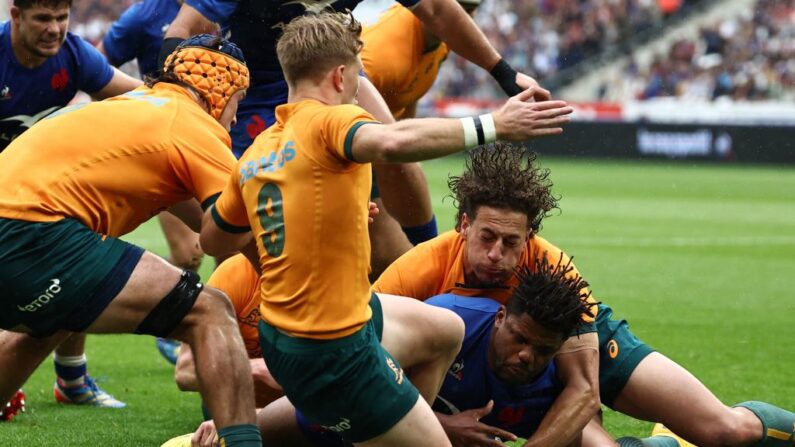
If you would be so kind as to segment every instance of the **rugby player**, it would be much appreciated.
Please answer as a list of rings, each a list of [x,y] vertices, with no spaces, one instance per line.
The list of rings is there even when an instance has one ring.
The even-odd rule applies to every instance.
[[[596,304],[587,303],[587,285],[578,275],[570,276],[571,264],[550,264],[546,258],[539,258],[533,270],[526,268],[519,272],[519,283],[504,307],[492,299],[443,294],[428,299],[425,303],[452,310],[465,321],[466,334],[462,348],[450,369],[433,407],[454,446],[503,446],[503,442],[531,436],[562,389],[553,358],[567,337],[585,323],[582,316],[593,312],[589,309]],[[308,424],[300,413],[293,417],[309,442],[285,442],[284,445],[343,446],[343,442],[333,432]],[[280,421],[284,426],[267,426],[263,433],[265,444],[272,436],[271,431],[294,430],[290,415],[279,414],[275,408],[267,408],[272,415],[264,420]],[[278,411],[291,411],[290,405],[283,405]],[[571,443],[572,447],[581,445],[578,437]]]
[[[0,25],[0,60],[4,61],[0,70],[0,153],[13,140],[43,117],[68,104],[79,90],[87,91],[95,99],[102,99],[120,94],[139,86],[140,82],[109,66],[94,48],[79,37],[67,31],[72,0],[14,0],[10,11],[12,20]],[[56,348],[54,362],[57,379],[54,385],[54,393],[57,400],[64,403],[86,404],[107,407],[118,408],[126,406],[97,386],[88,374],[85,352],[85,335],[75,334]]]
[[[132,5],[113,23],[97,47],[107,58],[112,65],[118,67],[132,60],[137,60],[140,75],[156,75],[158,57],[165,32],[179,10],[182,0],[143,0]],[[192,231],[178,218],[169,212],[160,212],[158,218],[169,248],[169,261],[181,268],[198,271],[204,255],[198,243],[198,234]],[[173,365],[176,361],[180,345],[179,341],[157,338],[156,343],[161,354]]]
[[[217,23],[239,44],[251,61],[253,86],[239,111],[238,119],[241,124],[232,130],[234,150],[239,154],[249,146],[256,135],[275,122],[274,107],[287,102],[287,84],[276,56],[275,47],[283,25],[298,16],[331,8],[337,11],[352,10],[362,0],[325,0],[314,2],[279,0],[187,0],[167,32],[167,38],[164,43],[164,53],[180,39],[211,28]],[[487,40],[471,19],[454,0],[400,0],[401,4],[407,7],[454,51],[476,64],[490,71],[506,93],[513,95],[525,88],[536,87],[534,91],[538,100],[549,99],[549,92],[538,87],[535,80],[512,69]],[[377,180],[373,196],[380,209],[392,214],[402,226],[409,228],[406,233],[416,241],[434,237],[437,233],[426,177],[417,163],[390,164],[373,163]],[[376,277],[406,246],[403,236],[396,231],[396,225],[386,217],[376,223],[371,232],[373,250],[371,262],[373,268],[372,277]],[[392,117],[380,96],[368,80],[362,80],[358,100],[360,105],[383,123],[391,123]]]
[[[369,250],[367,223],[372,161],[392,162],[417,161],[456,152],[499,137],[520,140],[561,132],[571,110],[561,101],[527,102],[535,92],[531,88],[510,99],[501,109],[481,118],[412,120],[379,126],[371,115],[354,105],[362,66],[359,56],[361,26],[348,14],[322,13],[298,18],[285,25],[276,50],[289,87],[289,102],[276,110],[278,122],[260,135],[246,152],[217,202],[205,213],[200,240],[207,254],[222,255],[238,248],[255,249],[261,272],[261,316],[259,330],[263,356],[274,379],[282,386],[287,397],[311,422],[332,427],[359,445],[450,445],[426,401],[433,401],[463,336],[462,323],[456,315],[400,297],[379,298],[371,293],[368,280]],[[416,365],[415,356],[446,339],[434,360]],[[423,315],[441,314],[450,324],[426,328]],[[400,365],[414,369],[411,385]],[[452,335],[436,337],[440,328]]]
[[[361,56],[367,78],[379,92],[394,119],[415,118],[417,101],[424,96],[435,81],[439,67],[448,54],[447,45],[431,33],[411,11],[397,3],[383,13],[375,24],[364,28],[362,34],[364,45]],[[377,179],[379,190],[384,190],[382,213],[371,228],[371,238],[374,273],[370,276],[374,278],[392,262],[414,245],[436,236],[438,232],[430,203],[417,206],[411,198],[407,198],[402,194],[396,196],[393,192],[402,190],[405,175],[412,175],[412,171],[400,173],[401,165],[397,165],[389,169],[379,169]],[[473,14],[480,0],[458,0],[468,14]]]
[[[535,259],[552,256],[552,260],[563,255],[561,250],[538,235],[542,220],[557,204],[550,192],[548,173],[533,166],[533,156],[525,156],[521,147],[503,147],[474,150],[464,173],[450,180],[449,185],[458,205],[457,230],[448,232],[409,251],[388,268],[374,285],[375,292],[403,295],[424,300],[441,293],[490,297],[504,303],[518,280],[512,273],[515,268],[525,266],[532,268]],[[566,381],[598,376],[599,382],[591,387],[600,391],[601,403],[633,417],[662,423],[680,436],[699,446],[791,446],[795,424],[795,414],[762,402],[753,401],[727,407],[690,373],[637,338],[624,320],[615,320],[609,306],[600,303],[595,324],[599,346],[598,363],[593,350],[567,352],[565,343],[555,360]],[[586,424],[597,412],[599,400],[589,399],[588,405],[580,406],[581,399],[564,400],[565,388],[537,431],[528,441],[527,446],[552,446],[568,444]],[[583,433],[584,445],[616,445],[597,423],[591,423]],[[661,433],[641,444],[652,446],[677,446],[677,439]],[[565,374],[569,363],[581,364],[574,374]]]
[[[231,43],[207,34],[187,39],[170,56],[161,76],[141,88],[106,101],[78,105],[59,111],[17,138],[0,156],[0,280],[5,292],[0,298],[0,327],[9,331],[0,333],[0,364],[15,364],[15,368],[0,368],[0,402],[6,402],[48,353],[72,332],[107,333],[133,333],[173,337],[189,344],[196,357],[202,396],[218,422],[221,441],[224,445],[259,446],[261,442],[256,425],[249,363],[227,299],[215,289],[203,287],[196,273],[179,269],[147,251],[118,239],[161,211],[175,206],[193,228],[199,230],[200,203],[206,208],[220,193],[234,165],[228,130],[235,120],[236,107],[250,81],[241,51]]]

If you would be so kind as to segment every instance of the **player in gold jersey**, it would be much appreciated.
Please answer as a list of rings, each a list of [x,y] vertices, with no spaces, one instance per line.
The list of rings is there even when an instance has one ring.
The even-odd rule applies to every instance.
[[[234,164],[228,131],[233,123],[237,105],[249,84],[248,70],[237,47],[222,39],[204,34],[187,40],[171,54],[159,79],[129,93],[104,101],[65,109],[40,122],[16,139],[0,156],[0,282],[4,291],[0,299],[0,327],[9,331],[0,333],[0,364],[15,364],[15,368],[0,368],[0,401],[5,403],[55,345],[74,332],[105,333],[134,333],[174,337],[190,344],[196,355],[202,394],[219,423],[222,442],[229,446],[260,446],[260,435],[254,424],[254,404],[249,365],[227,300],[216,290],[203,287],[195,273],[180,270],[147,251],[118,239],[161,211],[178,205],[186,222],[199,230],[202,203],[206,208],[218,196]]]
[[[287,25],[276,49],[290,89],[288,103],[276,109],[277,122],[259,136],[238,163],[238,168],[216,203],[205,213],[200,241],[207,254],[222,255],[242,247],[250,254],[253,246],[262,271],[260,339],[267,366],[289,399],[308,419],[341,434],[357,445],[451,445],[429,406],[406,377],[401,366],[410,367],[424,399],[433,400],[464,335],[460,319],[444,309],[432,309],[416,301],[399,297],[376,298],[369,290],[368,200],[371,186],[370,162],[409,162],[438,157],[501,138],[519,140],[559,133],[572,110],[562,101],[527,102],[535,92],[531,88],[510,99],[500,110],[477,118],[408,120],[389,125],[378,124],[369,113],[354,105],[362,65],[359,58],[361,26],[348,14],[323,13],[297,18]],[[435,357],[417,365],[417,357],[431,350]],[[430,319],[449,321],[429,328],[424,322]]]

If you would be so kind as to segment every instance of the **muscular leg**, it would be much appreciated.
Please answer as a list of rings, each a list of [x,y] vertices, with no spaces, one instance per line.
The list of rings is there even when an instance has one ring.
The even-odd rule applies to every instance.
[[[448,310],[428,305],[414,299],[383,294],[378,294],[383,310],[384,326],[381,344],[401,365],[427,403],[432,403],[441,387],[446,373],[461,348],[464,334],[464,324],[460,317]]]
[[[391,263],[412,247],[396,220],[383,208],[383,204],[380,198],[373,199],[381,211],[375,218],[369,229],[371,245],[371,280],[375,280]]]
[[[0,409],[4,406],[18,389],[22,386],[43,360],[65,339],[70,336],[70,332],[62,331],[46,338],[34,338],[26,334],[7,331],[0,331],[0,365],[14,365],[14,367],[6,367],[0,368]]]
[[[80,333],[73,333],[70,337],[66,338],[59,346],[55,348],[55,352],[59,355],[64,356],[82,356],[85,352],[85,346],[86,334]]]
[[[422,399],[417,399],[415,406],[395,425],[385,433],[373,439],[355,445],[364,447],[375,446],[383,447],[400,446],[418,446],[437,447],[450,446],[451,444],[435,415],[428,404]]]
[[[206,287],[199,295],[193,307],[170,336],[190,344],[195,359],[201,394],[215,418],[219,428],[255,423],[253,386],[249,361],[234,318],[231,305],[222,293]],[[149,313],[174,287],[180,279],[181,271],[155,255],[145,252],[123,289],[93,324],[88,328],[87,332],[110,333],[133,333]]]
[[[746,446],[760,440],[763,432],[761,422],[755,415],[745,408],[731,408],[724,405],[695,377],[681,366],[659,353],[652,353],[640,362],[614,404],[615,409],[635,418],[660,422],[688,441],[702,447],[717,446]]]

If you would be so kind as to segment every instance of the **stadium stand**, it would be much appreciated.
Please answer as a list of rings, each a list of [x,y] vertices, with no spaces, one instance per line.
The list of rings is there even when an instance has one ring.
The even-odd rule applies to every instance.
[[[745,10],[742,15],[721,20],[716,23],[702,27],[695,39],[681,39],[672,44],[666,54],[660,54],[647,66],[641,66],[632,59],[622,71],[623,86],[605,82],[599,96],[618,100],[645,99],[660,97],[675,97],[687,100],[708,101],[721,99],[742,100],[769,100],[792,101],[795,95],[795,1],[758,0],[753,10]]]

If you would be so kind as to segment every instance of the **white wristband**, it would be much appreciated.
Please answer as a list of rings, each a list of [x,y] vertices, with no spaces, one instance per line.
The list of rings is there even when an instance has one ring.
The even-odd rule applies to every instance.
[[[479,116],[482,125],[484,137],[484,143],[489,144],[497,141],[496,128],[492,114],[488,113]]]
[[[470,117],[462,118],[460,120],[462,124],[464,133],[464,144],[465,148],[469,148],[474,147],[478,145],[478,138],[474,118]]]

